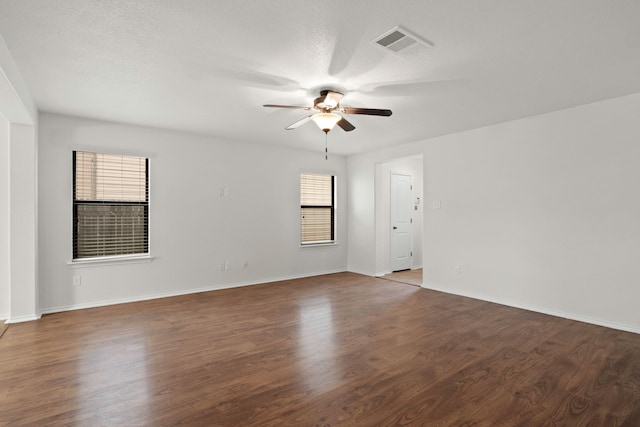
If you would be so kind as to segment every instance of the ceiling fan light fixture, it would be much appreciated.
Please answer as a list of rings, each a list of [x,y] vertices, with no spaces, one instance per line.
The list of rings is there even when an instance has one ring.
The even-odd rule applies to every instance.
[[[317,113],[319,114],[314,114],[311,118],[321,130],[327,133],[335,126],[337,122],[343,118],[341,116],[335,113]]]

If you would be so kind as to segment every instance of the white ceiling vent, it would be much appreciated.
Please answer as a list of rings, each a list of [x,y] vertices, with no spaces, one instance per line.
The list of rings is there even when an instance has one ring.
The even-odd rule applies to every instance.
[[[431,47],[433,44],[421,39],[400,26],[397,26],[374,39],[373,42],[380,47],[395,54],[402,56],[415,56],[421,51]]]

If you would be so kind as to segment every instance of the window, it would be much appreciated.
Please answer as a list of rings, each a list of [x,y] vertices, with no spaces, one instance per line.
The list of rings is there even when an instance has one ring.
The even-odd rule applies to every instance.
[[[140,157],[73,151],[73,259],[81,259],[114,256],[148,254],[148,159]]]
[[[335,176],[322,174],[311,174],[303,173],[301,176],[301,245],[310,244],[331,243],[335,241]]]

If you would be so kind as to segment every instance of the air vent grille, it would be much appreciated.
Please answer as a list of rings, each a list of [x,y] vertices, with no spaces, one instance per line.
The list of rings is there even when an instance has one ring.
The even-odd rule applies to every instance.
[[[432,46],[428,41],[423,40],[401,27],[397,26],[374,39],[373,42],[380,47],[395,54],[403,56],[416,56],[421,50],[425,50]]]

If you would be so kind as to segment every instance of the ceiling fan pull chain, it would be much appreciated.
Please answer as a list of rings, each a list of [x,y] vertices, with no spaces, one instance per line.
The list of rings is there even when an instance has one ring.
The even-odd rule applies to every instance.
[[[328,160],[328,156],[327,141],[328,132],[325,132],[325,160]]]

